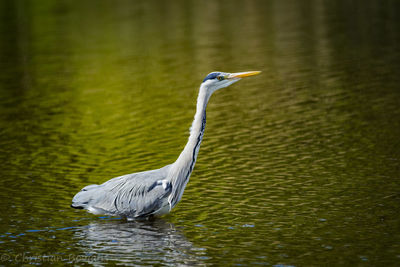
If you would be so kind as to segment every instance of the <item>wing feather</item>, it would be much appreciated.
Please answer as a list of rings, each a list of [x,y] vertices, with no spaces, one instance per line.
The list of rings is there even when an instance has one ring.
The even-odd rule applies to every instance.
[[[137,217],[146,216],[155,213],[166,205],[169,194],[170,195],[172,187],[168,180],[166,180],[170,164],[160,169],[149,171],[130,174],[114,178],[100,185],[92,185],[84,187],[73,199],[72,207],[79,208],[84,208],[93,213],[115,215],[130,217]]]

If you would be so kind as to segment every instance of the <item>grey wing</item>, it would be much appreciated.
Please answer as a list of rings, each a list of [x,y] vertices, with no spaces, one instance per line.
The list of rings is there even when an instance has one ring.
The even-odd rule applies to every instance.
[[[166,179],[170,165],[168,165],[160,169],[126,175],[114,178],[100,185],[90,185],[82,189],[73,199],[72,207],[77,208],[83,208],[95,214],[101,214],[120,215],[130,217],[136,217],[147,216],[156,212],[165,206],[172,189],[171,183]]]

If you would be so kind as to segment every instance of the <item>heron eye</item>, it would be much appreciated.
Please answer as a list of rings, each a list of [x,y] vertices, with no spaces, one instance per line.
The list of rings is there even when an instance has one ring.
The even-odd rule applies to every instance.
[[[224,80],[224,77],[222,76],[217,76],[217,79],[220,81]]]

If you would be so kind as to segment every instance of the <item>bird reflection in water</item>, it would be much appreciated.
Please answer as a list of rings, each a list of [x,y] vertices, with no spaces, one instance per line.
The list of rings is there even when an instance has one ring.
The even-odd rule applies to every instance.
[[[90,224],[77,229],[75,233],[76,237],[79,241],[78,246],[83,250],[85,255],[92,255],[92,257],[88,257],[87,261],[95,262],[99,263],[104,262],[116,262],[135,265],[140,264],[160,264],[165,265],[190,264],[202,264],[205,259],[207,259],[205,249],[201,248],[197,248],[189,241],[186,238],[181,231],[175,228],[174,224],[159,218],[155,220],[126,221],[114,220],[107,220]]]

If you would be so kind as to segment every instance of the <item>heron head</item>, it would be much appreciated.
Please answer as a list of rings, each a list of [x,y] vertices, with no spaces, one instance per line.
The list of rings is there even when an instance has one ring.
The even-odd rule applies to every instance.
[[[217,72],[213,72],[207,75],[203,81],[203,85],[205,85],[211,92],[211,93],[217,90],[228,86],[240,80],[245,77],[253,76],[258,74],[262,72],[260,71],[250,71],[246,72],[233,73]]]

